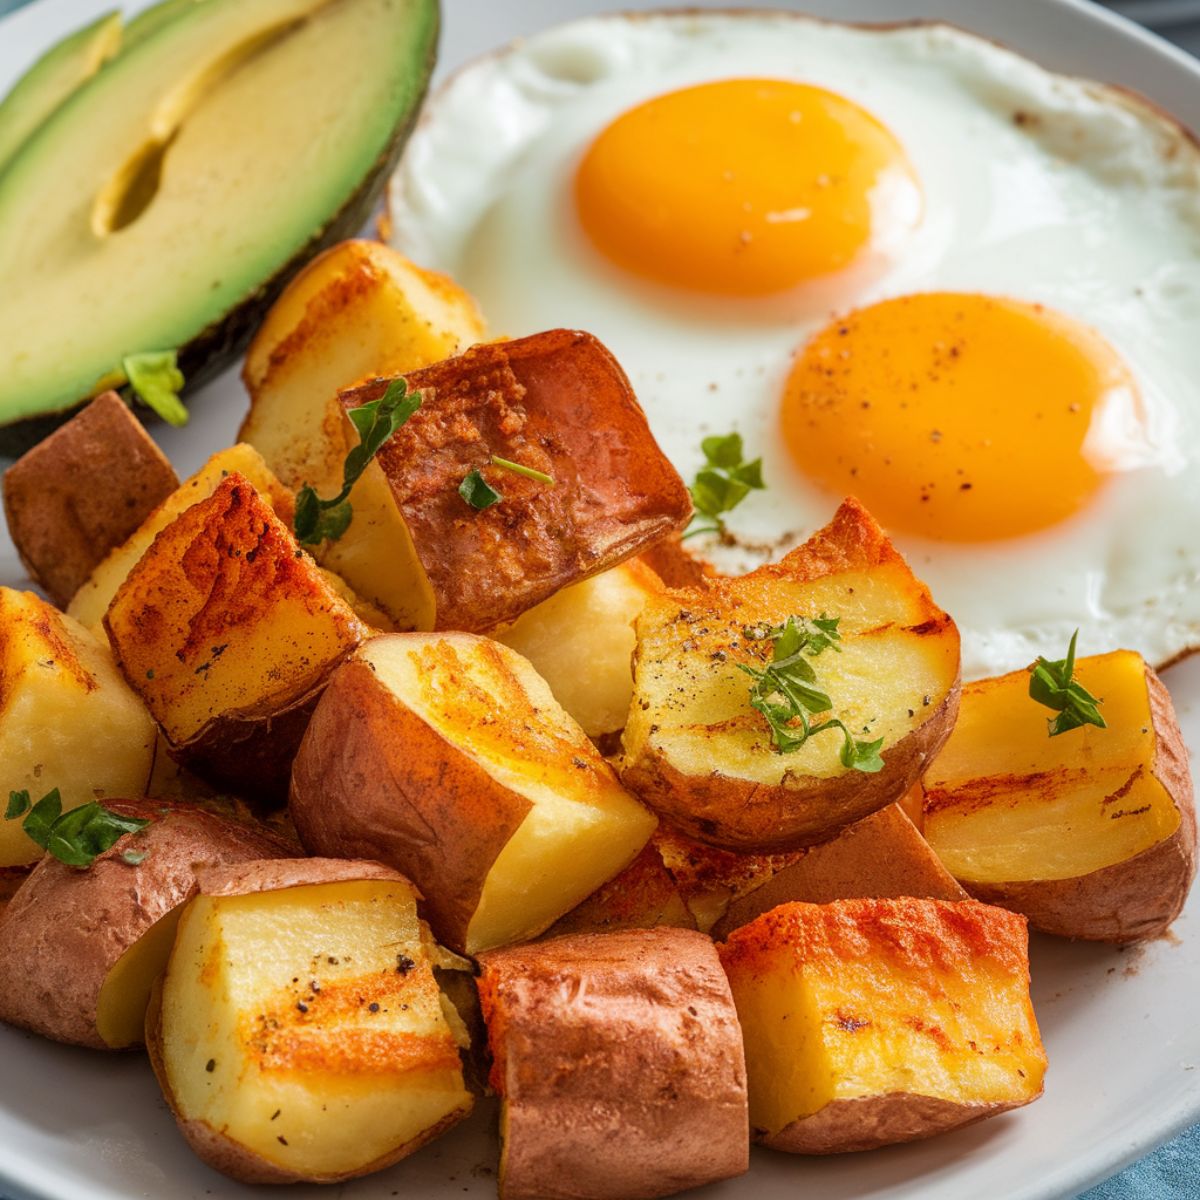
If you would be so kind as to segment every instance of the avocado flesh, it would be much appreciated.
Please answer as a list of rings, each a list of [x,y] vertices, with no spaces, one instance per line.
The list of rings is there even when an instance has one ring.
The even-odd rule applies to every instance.
[[[130,19],[124,28],[122,39],[122,51],[131,49],[188,9],[208,0],[160,0],[160,2],[145,9]]]
[[[146,350],[181,346],[185,371],[205,367],[241,348],[264,304],[304,259],[363,219],[365,202],[377,193],[403,142],[427,84],[437,38],[437,0],[205,0],[163,25],[72,96],[25,146],[0,182],[0,424],[70,408],[119,370],[122,356]]]
[[[67,97],[98,70],[101,65],[116,54],[121,42],[121,17],[117,10],[101,16],[87,26],[72,33],[54,45],[33,64],[0,102],[0,173],[24,142]]]

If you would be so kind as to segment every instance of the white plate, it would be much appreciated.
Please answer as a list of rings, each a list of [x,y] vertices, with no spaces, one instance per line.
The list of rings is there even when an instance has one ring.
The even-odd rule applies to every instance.
[[[1049,1200],[1073,1195],[1154,1148],[1200,1117],[1200,1025],[1195,1018],[1195,997],[1200,986],[1200,888],[1171,938],[1130,952],[1037,939],[1033,949],[1034,998],[1050,1060],[1045,1098],[1030,1108],[932,1141],[866,1154],[811,1161],[756,1151],[751,1176],[703,1191],[722,1200],[770,1200],[797,1195],[882,1200]],[[0,1188],[15,1198],[201,1200],[204,1196],[261,1196],[208,1170],[193,1157],[177,1134],[145,1062],[138,1056],[106,1056],[57,1046],[0,1028]],[[1134,87],[1200,129],[1200,67],[1182,52],[1080,0],[809,0],[796,8],[855,21],[939,16],[995,38],[1053,68]],[[495,1195],[494,1111],[485,1105],[470,1122],[395,1169],[339,1189],[291,1188],[289,1196],[345,1195],[360,1200],[412,1194],[433,1200]],[[447,0],[441,72],[506,39],[601,7],[604,0]],[[0,92],[54,39],[106,8],[111,0],[44,0],[0,22]],[[246,399],[232,371],[196,397],[192,426],[184,432],[163,429],[159,438],[183,475],[233,438]],[[1168,673],[1189,744],[1200,752],[1200,656]],[[6,536],[0,531],[0,583],[20,584],[23,574]]]

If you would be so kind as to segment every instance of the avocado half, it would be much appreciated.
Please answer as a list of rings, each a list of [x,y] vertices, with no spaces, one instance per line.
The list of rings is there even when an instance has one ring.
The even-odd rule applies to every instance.
[[[190,387],[205,381],[241,352],[262,314],[290,277],[317,251],[357,230],[369,215],[410,130],[432,73],[438,30],[438,0],[203,0],[187,7],[126,49],[66,99],[20,148],[0,178],[0,455],[20,453],[93,393],[121,380],[122,358],[145,351],[177,348]]]

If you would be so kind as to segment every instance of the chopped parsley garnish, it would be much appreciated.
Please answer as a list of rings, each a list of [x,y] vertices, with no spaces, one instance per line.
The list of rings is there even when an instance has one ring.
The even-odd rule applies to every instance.
[[[503,495],[488,484],[478,469],[472,469],[463,479],[458,489],[459,494],[467,504],[477,511],[485,510],[503,499]]]
[[[553,477],[546,473],[512,461],[493,454],[490,459],[491,464],[508,471],[545,484],[553,485],[555,481]]]
[[[184,374],[178,368],[176,350],[141,353],[123,357],[122,367],[132,394],[142,403],[169,424],[178,427],[187,424],[189,415],[178,394],[185,384]]]
[[[829,649],[840,653],[839,618],[824,615],[810,620],[792,617],[781,627],[748,627],[743,634],[749,641],[773,639],[772,660],[762,666],[736,665],[755,680],[750,689],[750,703],[767,721],[775,749],[783,754],[797,750],[811,737],[830,729],[840,730],[844,741],[838,756],[844,767],[867,773],[877,773],[884,765],[879,752],[884,740],[858,741],[840,718],[831,716],[814,724],[809,717],[830,712],[833,706],[829,695],[818,686],[816,672],[810,660]]]
[[[4,818],[12,820],[24,817],[22,828],[32,841],[60,861],[72,867],[83,868],[91,866],[96,857],[109,849],[125,834],[138,832],[149,824],[148,820],[124,816],[110,811],[94,800],[63,813],[59,789],[55,788],[33,805],[28,790],[11,791]],[[135,852],[126,852],[124,859],[134,865],[146,856],[131,857]]]
[[[1087,724],[1106,729],[1106,722],[1099,710],[1100,699],[1094,696],[1073,678],[1078,634],[1077,629],[1071,639],[1066,658],[1062,660],[1050,661],[1040,656],[1030,672],[1029,695],[1033,700],[1057,713],[1056,717],[1047,719],[1049,736],[1053,737]]]
[[[762,459],[758,458],[745,463],[743,443],[740,433],[704,438],[700,444],[707,464],[698,471],[689,491],[696,511],[691,524],[682,536],[686,538],[706,533],[725,534],[726,528],[723,516],[738,506],[752,490],[763,490],[766,486],[762,477]]]
[[[405,378],[391,381],[382,397],[347,411],[361,441],[347,453],[343,467],[343,487],[336,497],[323,501],[311,486],[305,484],[297,494],[294,521],[296,539],[303,545],[317,545],[326,540],[335,541],[344,534],[354,516],[348,498],[353,487],[379,450],[421,405],[420,393],[409,394]]]

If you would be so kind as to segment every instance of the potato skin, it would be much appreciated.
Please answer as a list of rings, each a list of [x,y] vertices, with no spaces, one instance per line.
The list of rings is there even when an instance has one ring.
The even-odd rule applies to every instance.
[[[1026,1102],[1002,1103],[957,1103],[940,1098],[900,1092],[881,1096],[833,1101],[816,1113],[792,1123],[773,1136],[760,1135],[755,1139],[761,1144],[783,1152],[817,1155],[863,1151],[903,1142],[926,1139],[1021,1106]]]
[[[102,559],[133,534],[154,508],[179,486],[171,464],[114,391],[103,393],[9,468],[3,478],[4,507],[10,531],[24,567],[58,607],[64,608]]]
[[[49,856],[43,857],[0,917],[0,957],[10,971],[10,983],[0,991],[0,1019],[56,1040],[101,1049],[110,1049],[96,1030],[97,1003],[106,976],[123,954],[159,919],[191,897],[197,889],[197,873],[206,866],[287,854],[288,847],[264,829],[187,805],[155,800],[105,802],[115,812],[152,821],[141,833],[124,837],[85,871],[70,867]],[[147,856],[134,866],[119,857],[133,845]]]
[[[444,737],[391,695],[368,664],[352,659],[334,674],[314,713],[293,766],[289,809],[303,844],[310,853],[349,858],[370,858],[400,864],[426,897],[426,913],[440,941],[460,952],[493,862],[530,811],[531,802],[498,784],[484,768],[446,744]]]
[[[800,849],[829,840],[846,827],[900,798],[919,778],[950,735],[958,713],[962,674],[956,670],[951,686],[917,726],[883,751],[885,767],[873,775],[847,769],[827,778],[785,773],[778,784],[765,784],[712,771],[705,775],[687,775],[672,764],[665,749],[648,738],[634,748],[626,731],[627,758],[621,770],[622,781],[643,800],[690,837],[719,847],[742,852],[773,852]],[[746,577],[768,588],[773,580],[805,583],[846,572],[901,565],[918,602],[919,623],[904,631],[911,636],[938,640],[952,639],[957,656],[957,630],[952,619],[936,605],[925,586],[914,577],[875,519],[852,497],[842,502],[830,523],[779,562],[765,566]],[[720,612],[722,602],[736,605],[740,580],[717,579],[702,587],[666,593],[683,611],[693,607],[697,613]],[[635,681],[643,652],[641,629],[635,655]],[[635,706],[639,699],[635,682]]]
[[[968,882],[965,887],[977,899],[1026,915],[1032,928],[1062,937],[1127,944],[1160,936],[1181,913],[1196,874],[1196,822],[1191,770],[1170,694],[1151,667],[1145,669],[1151,719],[1157,737],[1152,772],[1176,804],[1181,823],[1172,835],[1129,859],[1082,876],[1058,880],[1017,881],[991,884]]]
[[[424,391],[423,407],[386,443],[377,456],[435,597],[435,628],[483,632],[513,619],[559,590],[620,563],[688,522],[693,508],[687,488],[656,443],[627,378],[612,354],[591,334],[559,328],[512,341],[480,344],[458,357],[407,374],[409,387]],[[484,511],[474,512],[457,492],[470,469],[484,468],[505,499]],[[490,467],[492,453],[552,475],[556,483],[548,485]],[[383,379],[339,393],[347,410],[378,398],[390,383]]]
[[[710,939],[695,931],[663,928],[574,935],[480,954],[480,995],[494,1058],[492,1082],[506,1103],[506,1136],[500,1179],[500,1200],[631,1200],[660,1196],[743,1173],[748,1167],[748,1125],[744,1055],[731,993]]]

